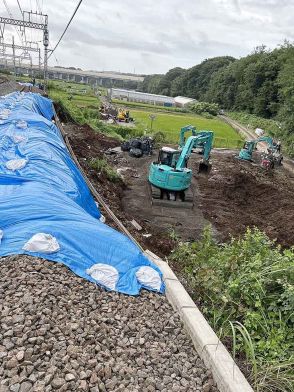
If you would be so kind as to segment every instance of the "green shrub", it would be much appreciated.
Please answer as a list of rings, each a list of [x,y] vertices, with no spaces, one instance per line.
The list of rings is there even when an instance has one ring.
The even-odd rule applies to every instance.
[[[105,174],[106,178],[110,181],[112,182],[116,182],[120,180],[121,178],[117,172],[109,165],[105,159],[92,158],[89,163],[89,165],[90,167],[98,172]]]
[[[160,144],[166,141],[166,136],[163,132],[159,131],[157,132],[155,132],[152,136],[155,144]]]
[[[268,380],[267,386],[261,384],[260,374],[265,374],[266,369],[271,368],[272,378],[276,378],[279,371],[279,364],[284,364],[284,371],[292,370],[292,378],[288,376],[293,389],[294,383],[293,363],[294,358],[294,248],[283,250],[258,229],[248,229],[243,238],[232,238],[228,244],[217,244],[212,237],[211,229],[207,228],[204,232],[201,240],[191,244],[180,245],[173,254],[172,258],[183,271],[184,276],[196,299],[200,301],[202,310],[215,330],[223,337],[234,340],[234,350],[238,353],[246,351],[248,355],[248,359],[253,367],[252,382],[256,384],[257,390],[266,391],[272,389],[266,389],[272,381]],[[283,386],[283,392],[294,390]]]
[[[218,104],[205,102],[196,102],[191,104],[190,103],[189,107],[191,110],[193,112],[197,114],[201,115],[204,113],[209,114],[213,116],[216,116],[219,112],[219,108]]]

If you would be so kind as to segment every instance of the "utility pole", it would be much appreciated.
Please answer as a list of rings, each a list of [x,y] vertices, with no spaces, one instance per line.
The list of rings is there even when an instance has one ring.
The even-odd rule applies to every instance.
[[[14,72],[14,76],[16,79],[16,69],[15,54],[15,50],[14,39],[14,35],[12,38],[12,42],[13,58]]]
[[[38,76],[40,79],[41,71],[41,51],[39,48],[39,63]]]
[[[46,92],[48,80],[48,54],[49,38],[49,34],[48,27],[46,24],[46,27],[44,31],[44,38],[43,42],[44,46],[44,89]]]

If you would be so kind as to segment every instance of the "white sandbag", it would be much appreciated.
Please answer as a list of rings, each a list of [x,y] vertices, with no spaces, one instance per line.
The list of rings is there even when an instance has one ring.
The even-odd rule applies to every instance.
[[[101,214],[100,218],[99,219],[100,222],[105,223],[106,221],[106,220],[105,216]]]
[[[0,245],[2,240],[4,234],[3,230],[0,229]]]
[[[115,290],[116,284],[119,278],[119,274],[116,268],[107,264],[100,263],[96,263],[98,264],[95,264],[90,268],[86,270],[86,273],[92,277],[98,283],[112,290]]]
[[[136,273],[136,276],[139,282],[140,283],[146,287],[159,291],[162,283],[161,278],[158,272],[151,267],[147,266],[141,266]]]
[[[22,249],[31,252],[45,253],[49,254],[50,253],[54,253],[60,250],[60,247],[58,242],[55,237],[54,238],[51,234],[41,233],[37,233],[26,243]]]
[[[258,134],[259,138],[260,136],[264,135],[265,131],[264,130],[260,128],[256,128],[255,132],[257,136]]]
[[[28,161],[27,159],[13,159],[15,160],[10,160],[6,162],[6,165],[7,169],[12,170],[12,171],[19,170],[25,167]]]

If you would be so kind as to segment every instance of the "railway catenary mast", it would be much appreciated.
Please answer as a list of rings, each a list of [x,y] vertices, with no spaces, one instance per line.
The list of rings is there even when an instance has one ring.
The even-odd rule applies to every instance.
[[[0,16],[1,34],[2,39],[4,34],[5,25],[10,25],[27,28],[44,31],[43,32],[44,57],[44,81],[45,87],[47,84],[47,79],[48,75],[47,71],[48,67],[48,52],[49,40],[48,19],[48,15],[39,12],[27,11],[22,11],[23,19],[8,18]],[[42,23],[34,21],[34,17],[41,18]],[[13,49],[16,49],[16,45],[13,44]],[[39,55],[39,65],[40,63],[40,53]],[[7,46],[8,44],[2,43]],[[32,48],[29,49],[32,50]]]

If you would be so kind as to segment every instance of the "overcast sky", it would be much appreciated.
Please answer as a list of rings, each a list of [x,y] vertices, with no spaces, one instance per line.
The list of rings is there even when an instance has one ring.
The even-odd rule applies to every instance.
[[[49,65],[75,66],[85,69],[143,73],[163,73],[176,66],[188,68],[207,58],[222,55],[230,55],[238,58],[251,52],[254,47],[264,44],[272,49],[286,40],[294,41],[294,0],[140,0],[84,0],[63,40],[55,53],[57,60],[52,56]],[[79,0],[37,0],[49,17],[50,41],[52,47],[62,33]],[[6,0],[14,17],[21,17],[16,0]],[[20,0],[22,8],[28,10],[36,8],[36,0]],[[2,0],[0,0],[0,16],[8,16]]]

